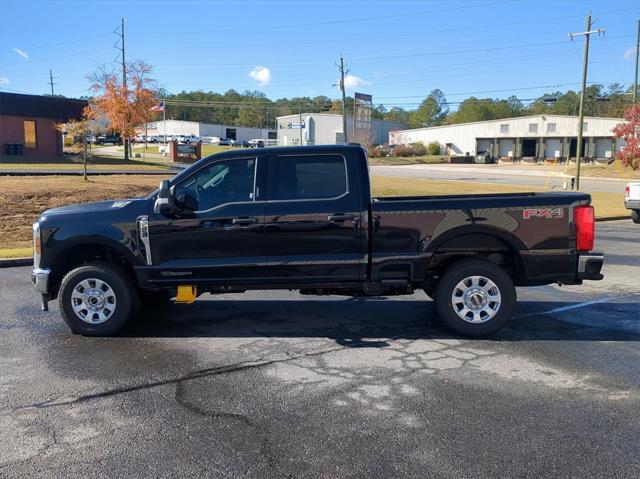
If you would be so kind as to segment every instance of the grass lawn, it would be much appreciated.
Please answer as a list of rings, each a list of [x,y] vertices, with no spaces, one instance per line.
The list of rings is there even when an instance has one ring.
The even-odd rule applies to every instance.
[[[127,198],[143,196],[156,189],[163,176],[140,175],[134,176],[114,175],[109,177],[97,176],[85,181],[78,177],[53,176],[41,177],[0,177],[0,216],[3,220],[0,224],[0,257],[18,257],[31,255],[31,225],[42,211],[67,204],[80,203],[110,199]],[[528,187],[462,181],[377,177],[373,177],[372,182],[374,195],[379,197],[390,196],[408,196],[516,192],[533,191]],[[628,212],[623,206],[622,194],[597,192],[591,194],[597,217],[628,216]],[[18,209],[14,208],[15,203],[22,206]]]
[[[448,158],[444,156],[434,155],[426,155],[428,156],[404,157],[397,157],[369,158],[369,163],[372,165],[401,165],[424,164],[429,164],[448,163]]]
[[[4,156],[0,157],[0,169],[13,171],[36,170],[77,170],[81,171],[83,167],[81,160],[74,156],[66,155],[61,157],[32,158],[19,156]],[[128,161],[112,156],[93,156],[88,165],[88,172],[91,173],[91,169],[110,170],[162,170],[168,168],[164,164],[147,161],[141,161],[141,159],[132,159]]]

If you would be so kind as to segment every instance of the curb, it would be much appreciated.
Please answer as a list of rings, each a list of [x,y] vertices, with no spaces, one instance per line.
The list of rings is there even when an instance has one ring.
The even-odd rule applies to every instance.
[[[0,268],[4,268],[19,267],[28,266],[33,264],[33,259],[31,256],[26,258],[18,258],[0,259]]]
[[[613,216],[607,217],[595,218],[596,223],[597,222],[602,222],[620,220],[625,220],[627,219],[631,220],[631,218],[628,214],[624,216]]]

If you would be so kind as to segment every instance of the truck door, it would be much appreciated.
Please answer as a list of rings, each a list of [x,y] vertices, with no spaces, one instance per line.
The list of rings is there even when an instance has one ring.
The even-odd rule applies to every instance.
[[[154,281],[183,284],[249,282],[254,281],[263,273],[266,259],[262,243],[264,220],[264,202],[257,197],[259,190],[255,184],[259,169],[267,158],[259,159],[256,155],[239,158],[228,158],[211,162],[172,185],[173,197],[177,198],[182,194],[192,195],[197,200],[197,209],[193,214],[169,217],[154,215],[149,222],[149,233]]]
[[[265,210],[264,246],[267,257],[266,276],[282,283],[319,282],[360,280],[365,273],[366,247],[362,230],[364,221],[357,174],[350,174],[356,171],[356,157],[339,153],[310,151],[303,153],[271,153],[268,158],[267,177],[267,199]]]

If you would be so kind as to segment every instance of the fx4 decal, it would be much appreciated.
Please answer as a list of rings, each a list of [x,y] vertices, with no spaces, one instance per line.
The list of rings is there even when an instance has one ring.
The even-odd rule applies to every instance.
[[[527,220],[534,217],[549,218],[560,218],[564,216],[564,210],[561,208],[533,208],[529,209],[523,209],[523,219]]]

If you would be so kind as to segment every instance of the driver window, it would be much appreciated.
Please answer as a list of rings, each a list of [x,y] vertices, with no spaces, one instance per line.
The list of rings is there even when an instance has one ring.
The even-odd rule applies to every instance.
[[[228,203],[254,201],[254,183],[256,159],[252,159],[236,159],[216,162],[194,174],[175,187],[174,194],[176,198],[183,194],[189,194],[197,200],[197,211],[204,211]]]

